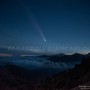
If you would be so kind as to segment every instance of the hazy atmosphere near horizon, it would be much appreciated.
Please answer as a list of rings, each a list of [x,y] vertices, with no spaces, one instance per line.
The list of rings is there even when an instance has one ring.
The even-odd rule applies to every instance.
[[[37,52],[46,53],[76,53],[74,52],[86,53],[90,51],[90,0],[1,0],[0,3],[0,47],[4,46],[5,47],[25,47],[34,48],[38,49],[36,50]]]

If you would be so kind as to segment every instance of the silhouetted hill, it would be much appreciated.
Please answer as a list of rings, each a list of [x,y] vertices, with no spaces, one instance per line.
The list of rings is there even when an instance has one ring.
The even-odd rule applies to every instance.
[[[64,71],[60,73],[59,74],[54,76],[50,78],[46,78],[48,79],[40,86],[39,85],[39,89],[37,90],[72,90],[70,89],[74,90],[72,89],[73,87],[74,89],[75,90],[79,90],[81,89],[77,86],[81,85],[85,85],[83,84],[88,85],[90,86],[90,57],[88,58],[86,58],[82,59],[81,64],[77,65],[79,64],[75,65],[75,67],[74,68],[67,71]],[[76,86],[76,89],[75,88]],[[41,88],[43,89],[40,89]]]
[[[47,59],[54,62],[75,62],[79,61],[80,62],[83,57],[84,59],[85,55],[76,53],[72,55],[59,55],[61,56],[58,55],[52,56]]]
[[[59,56],[60,57],[66,55],[62,53],[63,54],[59,54],[49,55],[42,55],[39,57],[48,57]]]
[[[0,66],[0,90],[34,90],[35,85],[43,79],[44,79],[44,75],[46,75],[41,72],[36,70],[35,71],[33,70],[34,71],[27,70],[21,67],[14,65],[8,65],[4,66]]]
[[[90,53],[89,53],[85,56],[90,57]]]

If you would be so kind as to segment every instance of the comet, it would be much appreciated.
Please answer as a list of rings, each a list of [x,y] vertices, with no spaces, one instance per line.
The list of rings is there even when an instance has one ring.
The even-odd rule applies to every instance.
[[[44,42],[46,42],[46,39],[42,31],[42,30],[37,28],[37,29],[41,36]]]
[[[32,23],[35,27],[38,33],[39,33],[45,43],[47,41],[40,27],[32,15],[29,9],[25,4],[24,2],[20,1],[20,2],[24,8],[24,9],[26,12],[28,16],[30,21],[32,21]]]
[[[41,35],[44,42],[46,42],[46,38],[45,37],[41,31],[39,31]]]
[[[41,28],[40,27],[32,17],[32,21],[34,25],[35,26],[37,31],[38,31],[42,38],[45,43],[46,41],[46,39],[43,33]]]
[[[32,20],[33,24],[38,32],[42,38],[45,43],[46,41],[46,39],[42,31],[42,30],[35,20],[32,18]]]
[[[34,25],[37,31],[38,31],[42,38],[45,43],[46,41],[46,39],[42,31],[42,30],[35,20],[32,18],[33,25]]]

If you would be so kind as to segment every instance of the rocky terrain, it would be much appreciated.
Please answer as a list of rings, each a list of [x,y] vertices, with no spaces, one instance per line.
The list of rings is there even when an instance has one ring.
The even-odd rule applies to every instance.
[[[72,69],[67,70],[69,71],[64,71],[56,75],[55,75],[52,77],[47,78],[47,80],[41,85],[40,85],[38,90],[80,90],[80,86],[79,88],[80,84],[81,86],[86,85],[87,87],[90,86],[90,57],[82,59],[81,64],[74,65],[76,66]]]

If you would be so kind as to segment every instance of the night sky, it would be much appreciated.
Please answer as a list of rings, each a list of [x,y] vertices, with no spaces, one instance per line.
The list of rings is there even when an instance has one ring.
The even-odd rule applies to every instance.
[[[58,52],[61,47],[68,47],[68,50],[63,50],[62,52],[66,53],[75,52],[85,52],[89,51],[90,45],[90,0],[1,0],[0,3],[0,46],[4,46],[6,47],[10,46],[25,47],[35,47],[40,48],[40,51],[43,52],[55,52],[53,51]],[[78,50],[71,50],[70,47],[79,47],[82,49]],[[87,49],[87,50],[85,49],[84,51],[85,46]],[[50,49],[53,48],[54,50]]]

